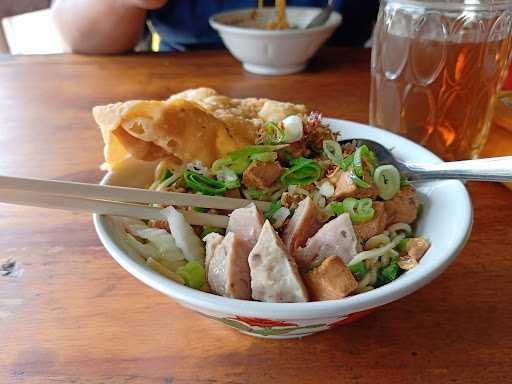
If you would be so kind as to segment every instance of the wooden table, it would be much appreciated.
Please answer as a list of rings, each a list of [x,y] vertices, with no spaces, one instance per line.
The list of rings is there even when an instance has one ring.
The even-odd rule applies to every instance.
[[[512,249],[512,192],[498,184],[470,183],[469,188],[475,208],[474,230],[469,243],[455,263],[436,281],[412,295],[350,325],[300,340],[270,341],[245,336],[186,310],[133,278],[111,259],[96,237],[90,215],[3,205],[0,211],[0,256],[15,258],[25,271],[19,278],[0,277],[0,383],[301,383],[503,383],[512,378]],[[334,49],[324,50],[306,73],[282,77],[260,77],[246,73],[225,51],[155,56],[87,57],[69,55],[42,57],[2,57],[0,63],[0,173],[91,182],[96,182],[101,178],[102,146],[100,135],[91,117],[90,107],[114,101],[138,98],[164,98],[187,87],[210,86],[230,96],[264,96],[303,103],[320,108],[329,116],[366,122],[368,117],[369,51]]]

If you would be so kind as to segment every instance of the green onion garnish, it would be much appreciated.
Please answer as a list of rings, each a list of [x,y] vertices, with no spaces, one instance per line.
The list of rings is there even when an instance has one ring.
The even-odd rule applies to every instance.
[[[343,159],[344,165],[343,171],[346,171],[353,163],[355,153],[353,153]]]
[[[351,179],[358,187],[363,188],[369,188],[370,184],[358,176],[354,173],[354,171],[353,169],[350,173],[350,177]]]
[[[163,174],[161,176],[159,180],[160,184],[161,183],[168,179],[173,175],[172,171],[167,168]]]
[[[407,245],[409,241],[409,239],[407,238],[401,239],[397,246],[398,250],[401,252],[406,250]]]
[[[265,219],[269,219],[281,208],[281,204],[280,201],[274,199],[268,209],[264,211],[264,215]]]
[[[319,179],[321,174],[321,169],[319,165],[314,161],[303,157],[298,157],[300,158],[294,159],[290,162],[291,167],[284,172],[281,177],[281,182],[285,185],[296,185],[294,184],[305,185],[310,184]]]
[[[207,208],[197,207],[193,207],[193,210],[197,212],[203,213],[207,213],[208,211],[208,209]]]
[[[384,200],[388,200],[392,198],[395,194],[399,192],[400,188],[400,175],[398,170],[395,166],[391,165],[381,165],[375,170],[374,177],[374,181],[379,191],[379,196]]]
[[[356,279],[356,280],[360,281],[366,275],[368,271],[363,261],[357,263],[350,266],[349,268],[352,273]]]
[[[354,172],[356,176],[361,177],[363,176],[363,165],[362,158],[368,159],[370,151],[366,145],[362,145],[356,149],[354,153],[353,166],[353,172]]]
[[[353,223],[360,223],[365,222],[370,220],[374,217],[375,211],[373,208],[373,204],[371,198],[364,198],[359,200],[354,198],[349,197],[344,199],[343,202],[334,202],[329,205],[333,212],[338,216],[343,213],[348,213]]]
[[[323,143],[323,150],[328,159],[332,161],[333,163],[339,165],[343,170],[345,167],[343,160],[342,150],[340,144],[333,140],[324,140]]]
[[[206,282],[206,278],[205,271],[203,267],[199,262],[195,261],[190,261],[185,265],[176,269],[176,273],[182,277],[186,285],[192,288],[197,289],[201,288]]]
[[[187,187],[196,191],[209,195],[217,195],[222,194],[226,192],[226,188],[224,184],[218,181],[205,176],[197,172],[190,170],[186,170],[183,174],[184,179]]]
[[[338,216],[345,212],[344,208],[343,207],[343,203],[341,202],[331,202],[329,206],[335,215]]]
[[[272,121],[268,121],[264,123],[263,128],[268,138],[267,142],[270,144],[277,144],[283,142],[283,141],[285,137],[285,133],[284,129],[274,122]]]
[[[255,155],[279,150],[286,147],[287,143],[282,145],[249,145],[239,150],[229,153],[227,157],[215,161],[212,165],[212,171],[216,176],[225,166],[231,169],[238,175],[242,174],[249,165],[251,161],[251,157]]]
[[[377,278],[376,287],[381,286],[389,283],[394,280],[398,277],[399,268],[397,264],[396,258],[391,260],[390,264],[386,267],[382,268],[380,268],[377,274]]]
[[[266,162],[275,161],[277,158],[277,153],[273,152],[262,152],[264,153],[259,153],[251,155],[250,158],[252,160]]]

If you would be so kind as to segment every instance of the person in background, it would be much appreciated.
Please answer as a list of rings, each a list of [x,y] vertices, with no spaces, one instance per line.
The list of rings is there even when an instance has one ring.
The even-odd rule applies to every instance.
[[[219,35],[208,25],[208,19],[211,15],[226,10],[245,8],[253,8],[257,6],[257,0],[87,0],[56,0],[52,6],[55,23],[64,40],[74,52],[92,54],[111,54],[131,51],[143,37],[149,34],[148,25],[152,32],[156,32],[160,39],[157,50],[162,51],[182,51],[195,49],[218,48],[223,47]],[[379,0],[335,0],[335,9],[343,15],[342,25],[335,33],[329,43],[339,45],[361,46],[369,39],[378,10]],[[289,0],[286,5],[295,6],[309,6],[324,7],[327,0]],[[266,6],[274,5],[274,1],[265,1]]]

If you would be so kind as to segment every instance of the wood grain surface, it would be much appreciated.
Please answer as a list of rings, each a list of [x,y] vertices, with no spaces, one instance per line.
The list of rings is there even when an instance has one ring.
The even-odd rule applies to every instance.
[[[0,277],[0,383],[210,383],[504,383],[512,380],[512,248],[512,193],[500,184],[468,183],[474,206],[474,229],[467,246],[452,266],[429,286],[361,320],[338,329],[299,340],[270,341],[245,336],[191,312],[136,280],[121,268],[99,244],[89,215],[30,208],[0,205],[0,259],[13,257],[25,271],[20,278]],[[224,51],[152,56],[90,57],[76,56],[0,57],[0,174],[97,182],[103,174],[97,169],[102,160],[101,138],[89,112],[94,105],[135,98],[163,98],[188,87],[209,86],[231,96],[262,96],[304,103],[321,109],[328,116],[367,122],[369,87],[369,51],[355,49],[325,49],[305,73],[281,77],[262,77],[245,73],[234,59]]]

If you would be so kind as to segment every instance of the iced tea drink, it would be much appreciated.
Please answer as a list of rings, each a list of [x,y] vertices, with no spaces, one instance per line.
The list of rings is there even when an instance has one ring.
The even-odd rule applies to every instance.
[[[444,2],[383,0],[374,34],[374,45],[372,53],[372,78],[370,108],[370,123],[403,135],[429,148],[446,160],[476,158],[485,143],[489,130],[496,96],[507,73],[512,43],[512,1],[480,1],[473,5],[460,1]]]

